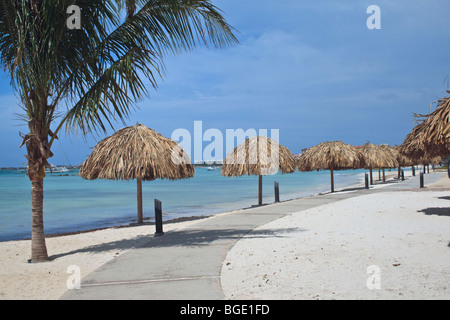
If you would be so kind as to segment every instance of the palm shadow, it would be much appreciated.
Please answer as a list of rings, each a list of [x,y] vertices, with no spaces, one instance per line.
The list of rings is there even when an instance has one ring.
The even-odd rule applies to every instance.
[[[427,215],[432,215],[445,216],[449,216],[450,218],[450,208],[434,207],[430,207],[432,208],[421,209],[423,210],[418,210],[418,212],[422,212],[426,214]]]
[[[98,253],[115,250],[126,250],[136,248],[148,248],[152,247],[156,248],[178,246],[188,247],[197,246],[195,247],[207,246],[216,241],[226,242],[229,241],[236,241],[245,236],[249,238],[279,238],[290,237],[282,234],[297,232],[303,232],[308,230],[297,228],[284,228],[274,229],[256,230],[240,228],[234,229],[210,229],[206,230],[196,229],[185,229],[168,232],[163,237],[154,237],[153,234],[144,236],[138,236],[134,238],[115,241],[100,244],[86,247],[71,251],[51,256],[49,260],[54,260],[62,257],[80,253]]]

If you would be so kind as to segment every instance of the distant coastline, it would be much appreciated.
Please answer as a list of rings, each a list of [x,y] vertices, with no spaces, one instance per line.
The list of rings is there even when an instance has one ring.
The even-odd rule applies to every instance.
[[[223,161],[203,161],[194,163],[195,168],[196,167],[201,167],[216,166],[220,167],[223,165]],[[66,168],[71,170],[75,170],[80,168],[82,166],[80,165],[53,165],[53,167],[60,168]],[[25,166],[16,167],[12,166],[8,166],[4,167],[0,167],[0,170],[25,170],[28,168]]]

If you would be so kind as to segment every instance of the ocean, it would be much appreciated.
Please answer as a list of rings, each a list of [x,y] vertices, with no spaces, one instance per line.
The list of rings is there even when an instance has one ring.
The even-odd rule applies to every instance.
[[[44,227],[46,235],[50,235],[130,224],[137,222],[136,180],[124,181],[100,180],[85,180],[78,176],[78,169],[63,169],[62,172],[47,173],[44,183]],[[252,206],[258,203],[258,176],[226,177],[220,175],[220,167],[197,167],[193,178],[174,181],[166,180],[143,181],[143,213],[145,221],[154,221],[154,199],[159,199],[162,203],[164,221],[187,217],[208,215]],[[31,184],[24,169],[0,169],[0,241],[19,240],[31,237]],[[281,201],[330,191],[330,171],[297,172],[289,174],[278,174],[263,177],[263,203],[274,203],[274,181],[279,182],[280,196]],[[337,189],[352,185],[364,183],[364,171],[365,170],[351,170],[335,171],[335,188]]]

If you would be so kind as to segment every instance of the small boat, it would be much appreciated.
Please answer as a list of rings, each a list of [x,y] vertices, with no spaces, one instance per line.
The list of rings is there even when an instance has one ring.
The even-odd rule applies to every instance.
[[[73,170],[64,166],[58,166],[51,164],[50,163],[50,167],[46,168],[46,172],[49,173],[65,173],[73,171]]]

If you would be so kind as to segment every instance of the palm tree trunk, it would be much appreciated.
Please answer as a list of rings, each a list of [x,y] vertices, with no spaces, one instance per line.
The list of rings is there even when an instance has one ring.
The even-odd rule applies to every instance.
[[[46,247],[44,230],[43,217],[43,178],[38,181],[33,181],[32,184],[32,221],[31,262],[42,262],[48,260],[48,256]]]
[[[26,143],[27,151],[28,166],[27,170],[28,176],[32,184],[31,199],[32,197],[32,227],[31,262],[40,262],[47,261],[48,257],[45,240],[43,217],[43,182],[45,175],[45,168],[47,164],[47,159],[53,155],[48,144],[48,139],[44,129],[42,121],[33,120],[29,122],[30,134],[24,137],[24,143]]]
[[[138,213],[137,222],[138,224],[142,224],[143,222],[143,210],[142,191],[142,180],[141,178],[137,178],[137,209]]]

